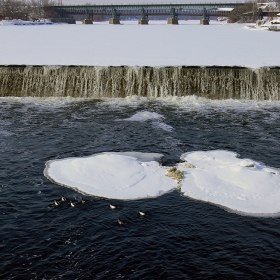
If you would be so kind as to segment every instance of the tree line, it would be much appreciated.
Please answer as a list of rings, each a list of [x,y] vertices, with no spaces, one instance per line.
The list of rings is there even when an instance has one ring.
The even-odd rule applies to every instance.
[[[0,14],[1,18],[15,19],[34,20],[42,18],[47,18],[58,17],[57,11],[56,11],[51,7],[58,3],[50,0],[0,0]]]
[[[247,2],[246,2],[242,5],[237,6],[230,14],[228,22],[254,22],[258,19],[259,7],[261,5],[257,5],[257,3],[262,3],[265,1],[258,1],[260,2],[254,1],[249,1]],[[264,12],[270,12],[271,17],[276,16],[276,14],[280,12],[280,0],[275,0],[274,2],[266,3],[266,8],[261,10]]]

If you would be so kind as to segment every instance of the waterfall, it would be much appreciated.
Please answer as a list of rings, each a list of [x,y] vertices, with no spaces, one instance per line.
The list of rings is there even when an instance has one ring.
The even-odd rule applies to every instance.
[[[111,66],[107,67],[95,66],[36,66],[14,65],[0,66],[0,96],[15,96],[24,97],[28,96],[41,97],[64,97],[62,96],[97,98],[106,97],[124,97],[134,95],[150,97],[180,96],[195,95],[212,99],[230,99],[273,100],[280,100],[280,67],[267,67],[255,69],[240,67],[223,67],[219,66],[203,67],[188,66],[176,67],[149,67]]]

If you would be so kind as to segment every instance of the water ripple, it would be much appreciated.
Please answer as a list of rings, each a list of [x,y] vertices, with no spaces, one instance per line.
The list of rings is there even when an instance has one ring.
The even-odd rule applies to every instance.
[[[92,197],[85,197],[90,201],[72,208],[67,204],[57,207],[53,207],[53,201],[64,195],[70,200],[80,201],[81,195],[72,190],[51,183],[42,174],[45,162],[52,159],[87,155],[107,151],[127,151],[156,152],[165,154],[165,164],[171,165],[178,161],[181,154],[188,151],[215,149],[225,149],[239,153],[241,157],[251,158],[279,169],[279,114],[278,105],[239,104],[235,106],[229,102],[210,104],[173,104],[148,100],[133,103],[92,100],[62,102],[58,107],[54,102],[44,103],[28,101],[23,102],[7,100],[0,103],[0,125],[12,135],[1,135],[0,180],[0,214],[1,220],[0,243],[0,279],[190,279],[222,278],[237,279],[277,278],[280,274],[278,262],[280,255],[280,232],[277,218],[260,218],[239,216],[212,205],[183,197],[177,190],[154,199],[131,201],[113,201]],[[172,128],[172,132],[156,128],[149,122],[138,123],[119,121],[143,111],[149,111],[164,116],[164,122]],[[113,211],[109,208],[110,202],[118,204],[119,208]],[[128,223],[124,226],[118,225],[117,218],[122,218]],[[140,218],[137,213],[140,208],[148,214]]]

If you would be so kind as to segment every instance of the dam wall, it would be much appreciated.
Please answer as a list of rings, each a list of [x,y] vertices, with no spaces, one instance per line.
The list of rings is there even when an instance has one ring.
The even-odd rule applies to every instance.
[[[123,66],[111,66],[107,67],[95,66],[37,66],[15,65],[4,65],[0,67],[0,97],[12,96],[23,97],[64,97],[68,96],[75,97],[97,98],[108,97],[125,97],[135,95],[146,97],[184,96],[191,95],[195,95],[211,99],[236,99],[259,100],[280,100],[280,67],[267,67],[254,69],[242,67],[223,67],[219,66],[203,67],[190,66],[172,67],[153,67],[143,66],[139,67]]]

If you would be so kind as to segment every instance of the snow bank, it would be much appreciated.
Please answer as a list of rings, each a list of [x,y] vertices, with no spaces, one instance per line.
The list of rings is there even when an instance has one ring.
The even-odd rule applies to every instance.
[[[169,177],[165,176],[166,172],[165,168],[160,167],[158,162],[154,161],[143,161],[139,160],[135,157],[113,153],[103,153],[84,158],[70,158],[58,160],[48,161],[43,174],[49,179],[61,185],[75,189],[83,193],[96,196],[109,198],[130,200],[131,199],[138,199],[152,197],[156,197],[172,190],[177,186],[176,182]],[[138,158],[143,160],[157,158],[161,156],[160,154],[146,154],[134,153]]]
[[[280,182],[279,169],[268,168],[253,160],[237,158],[237,154],[232,152],[215,150],[216,151],[200,151],[183,154],[180,158],[186,162],[178,164],[178,169],[185,172],[181,186],[181,190],[185,196],[219,205],[232,211],[238,213],[260,216],[276,216],[280,214]]]

